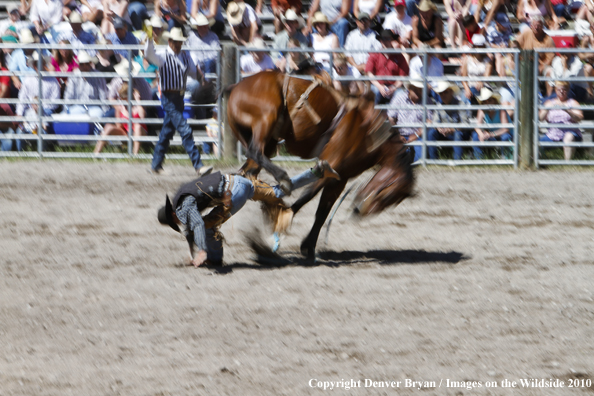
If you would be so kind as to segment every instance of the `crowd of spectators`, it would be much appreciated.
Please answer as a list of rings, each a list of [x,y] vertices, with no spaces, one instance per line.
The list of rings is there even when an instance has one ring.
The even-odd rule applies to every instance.
[[[205,82],[205,74],[216,72],[216,62],[221,40],[228,40],[256,50],[242,53],[239,64],[244,75],[272,69],[295,73],[313,66],[326,70],[334,77],[365,78],[361,81],[335,81],[334,87],[352,96],[372,92],[378,105],[388,105],[390,119],[394,124],[475,123],[481,127],[440,128],[400,128],[401,135],[408,141],[424,139],[423,129],[428,141],[512,141],[513,128],[488,127],[492,124],[513,123],[513,110],[411,110],[405,107],[422,103],[423,92],[427,93],[426,103],[433,105],[472,104],[512,106],[516,101],[515,83],[489,82],[490,77],[516,77],[514,55],[472,50],[494,48],[592,48],[594,3],[558,0],[445,0],[442,14],[432,0],[314,0],[306,6],[300,0],[272,0],[269,6],[260,0],[254,2],[215,0],[157,0],[148,7],[142,1],[112,0],[24,0],[7,6],[8,18],[0,22],[0,41],[11,44],[52,43],[58,47],[53,52],[16,48],[3,50],[0,59],[1,70],[11,72],[31,72],[41,65],[43,70],[65,72],[65,77],[42,79],[42,99],[63,99],[77,101],[122,99],[128,95],[128,84],[132,84],[133,97],[139,100],[154,100],[160,96],[158,77],[127,79],[129,68],[133,74],[155,72],[158,68],[146,59],[142,51],[131,51],[132,65],[127,61],[129,50],[117,49],[118,45],[141,44],[154,37],[157,45],[167,45],[169,30],[182,27],[188,37],[186,45],[198,72],[196,79],[189,79],[187,88],[189,92]],[[576,49],[575,53],[541,53],[538,60],[539,75],[553,79],[594,76],[594,57]],[[33,76],[12,75],[0,77],[0,95],[4,98],[17,98],[23,103],[0,106],[2,115],[35,115],[40,111],[34,101],[40,97],[38,80]],[[557,83],[552,81],[541,84],[542,103],[566,105],[592,103],[594,96],[591,85],[586,82]],[[70,114],[86,114],[95,119],[103,117],[130,118],[127,107],[100,105],[60,105],[45,103],[42,110],[46,116],[59,112]],[[121,124],[96,123],[95,133],[141,136],[147,133],[147,126],[138,122],[130,132],[126,121]],[[0,123],[1,133],[51,133],[51,125],[36,126],[31,123]],[[570,110],[541,111],[540,119],[553,119],[563,123],[575,123],[583,119],[583,113]],[[452,48],[460,50],[453,54],[432,54],[425,57],[408,53],[382,53],[376,51],[396,49],[423,49]],[[464,77],[484,78],[486,81],[434,82],[423,88],[421,81],[424,66],[428,77],[447,77],[447,73]],[[551,128],[544,138],[553,141],[579,141],[583,136],[570,127],[565,134]],[[149,117],[154,109],[134,105],[131,118]],[[2,139],[2,150],[21,149],[23,142]],[[121,77],[112,78],[80,76],[94,71],[118,73]],[[95,51],[84,47],[89,44],[113,44],[116,49]],[[263,22],[268,15],[274,23],[274,32],[264,35]],[[449,154],[431,146],[427,156],[432,159]],[[479,159],[484,155],[480,147],[474,147],[465,153]],[[464,150],[459,146],[452,151],[455,159],[464,158]],[[100,152],[106,142],[100,141],[94,152]],[[344,55],[326,51],[345,49]],[[132,151],[137,154],[141,144],[137,142]],[[570,158],[574,150],[565,150],[565,157]],[[72,45],[74,49],[59,48],[61,44]],[[290,48],[301,48],[303,52],[289,52]]]

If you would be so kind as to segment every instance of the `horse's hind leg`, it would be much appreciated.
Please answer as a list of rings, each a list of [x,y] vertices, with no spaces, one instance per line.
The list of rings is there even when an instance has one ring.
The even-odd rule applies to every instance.
[[[301,245],[301,253],[309,259],[315,259],[315,251],[319,234],[328,215],[334,204],[344,189],[347,180],[346,179],[339,181],[335,181],[327,185],[323,190],[316,213],[314,224],[307,237],[303,241]]]

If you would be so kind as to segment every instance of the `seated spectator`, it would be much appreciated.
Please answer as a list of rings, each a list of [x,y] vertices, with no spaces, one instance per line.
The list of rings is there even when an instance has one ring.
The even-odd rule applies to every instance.
[[[575,16],[575,30],[578,36],[582,40],[587,37],[592,38],[594,37],[591,28],[594,23],[594,2],[591,0],[585,0],[582,4]]]
[[[30,22],[21,20],[21,14],[19,10],[19,3],[9,3],[6,8],[8,14],[8,18],[0,21],[0,36],[7,34],[7,31],[10,27],[16,37],[16,32],[20,32],[22,29],[28,29],[32,26]]]
[[[227,7],[227,19],[231,27],[232,39],[238,45],[245,46],[259,36],[259,31],[262,25],[253,8],[244,2],[237,2],[231,1]]]
[[[241,69],[242,73],[253,74],[263,71],[268,70],[274,70],[276,67],[270,56],[264,51],[253,51],[240,57],[240,61]],[[256,38],[248,47],[263,49],[268,48],[264,42],[261,38]]]
[[[113,50],[109,49],[102,50],[98,50],[96,54],[98,61],[96,65],[95,64],[95,69],[100,72],[114,72],[114,66],[120,62],[120,59],[119,55],[115,54]],[[111,44],[111,42],[109,42],[102,37],[97,43],[102,45]],[[106,79],[107,84],[111,81],[110,77]]]
[[[440,77],[444,76],[444,66],[441,60],[434,54],[428,54],[427,58],[428,58],[429,63],[427,66],[427,77]],[[413,78],[418,79],[422,79],[424,63],[423,64],[424,57],[422,58],[423,55],[417,55],[409,61],[409,75]],[[430,82],[430,86],[433,87],[437,85],[437,82]]]
[[[38,116],[36,103],[34,103],[39,97],[39,81],[37,76],[29,76],[24,79],[18,95],[19,102],[16,107],[16,115],[33,118]],[[43,77],[41,86],[42,92],[43,105],[42,112],[44,116],[51,116],[59,106],[52,101],[60,99],[60,86],[58,80],[53,77]],[[18,127],[17,134],[38,133],[51,133],[51,125],[40,127],[33,121],[25,121]],[[39,56],[38,52],[33,52],[32,56],[27,59],[28,66],[37,71]],[[41,58],[42,71],[53,71],[50,58],[43,56]],[[23,142],[21,139],[16,142],[16,150],[21,151]]]
[[[76,58],[72,49],[64,48],[61,48],[52,50],[53,56],[51,60],[51,64],[53,68],[56,72],[63,72],[70,73],[79,67]],[[61,87],[61,94],[63,94],[68,77],[57,77]],[[63,40],[58,44],[70,44],[67,40]]]
[[[191,20],[192,31],[189,35],[186,45],[191,48],[190,55],[195,64],[198,66],[203,73],[216,73],[216,65],[219,52],[221,48],[219,40],[216,34],[209,29],[210,23],[208,19],[200,13],[197,18]]]
[[[457,48],[463,46],[465,42],[465,29],[463,23],[463,17],[470,15],[470,8],[473,2],[469,0],[462,1],[458,0],[444,0],[445,9],[448,15],[448,26],[450,45],[453,48]]]
[[[584,65],[576,53],[569,53],[566,52],[557,54],[552,61],[551,66],[545,69],[544,76],[560,80],[573,77],[585,77],[585,70]],[[587,81],[576,81],[570,83],[569,97],[576,100],[581,103],[591,102],[592,98],[591,89]],[[548,81],[546,85],[546,99],[550,99],[554,96],[553,89],[555,86],[555,81]],[[573,48],[573,44],[568,41],[562,41],[561,48]]]
[[[372,77],[389,76],[393,77],[400,76],[408,76],[409,72],[408,64],[402,54],[396,53],[389,54],[381,53],[371,53],[366,64],[365,72],[368,77]],[[376,104],[388,103],[397,89],[402,86],[402,81],[376,80],[371,80],[371,90],[374,91]],[[379,40],[383,49],[393,49],[398,37],[390,30],[385,30],[380,33]]]
[[[472,135],[472,140],[477,142],[494,141],[513,141],[513,134],[509,128],[500,128],[493,130],[496,127],[489,127],[488,124],[504,124],[509,123],[508,114],[505,110],[487,110],[479,109],[477,115],[477,124],[484,125],[483,127],[476,127]],[[480,93],[477,97],[477,101],[482,105],[500,105],[500,95],[485,87],[481,89]],[[473,149],[475,159],[484,159],[482,148],[474,146]],[[502,156],[509,156],[509,150],[503,147]]]
[[[375,30],[379,28],[381,29],[379,14],[382,10],[382,6],[384,5],[384,0],[353,0],[353,15],[356,20],[361,20],[361,15],[366,14],[370,21],[370,26]]]
[[[471,45],[473,37],[477,34],[481,34],[482,29],[477,22],[474,16],[470,15],[466,15],[463,19],[464,35],[464,46]]]
[[[541,18],[550,17],[553,22],[553,29],[555,30],[559,28],[560,21],[553,9],[551,0],[519,0],[517,6],[516,12],[518,21],[521,22],[520,28],[520,34],[530,30],[534,18],[541,19]]]
[[[346,53],[349,64],[358,70],[359,73],[364,73],[367,60],[369,56],[369,51],[381,49],[381,43],[377,40],[375,31],[371,30],[370,27],[371,21],[367,13],[360,13],[356,23],[357,23],[357,29],[352,31],[348,34],[344,48],[347,50],[360,50],[357,52]]]
[[[70,9],[63,4],[67,4],[61,0],[32,0],[29,18],[34,25],[36,31],[39,36],[42,44],[51,42],[45,36],[46,31],[50,33],[52,37],[52,42],[56,37],[56,33],[54,26],[60,23],[63,19],[63,15],[67,15],[70,13]]]
[[[499,77],[507,77],[505,78],[515,77],[516,73],[515,57],[513,53],[502,54],[500,53],[495,55],[495,67]],[[501,103],[504,105],[514,102],[516,87],[515,81],[502,83],[499,93],[501,96]],[[510,48],[518,48],[518,42],[514,39],[510,39]]]
[[[419,16],[414,16],[412,19],[412,24],[413,28],[412,35],[413,47],[418,48],[432,47],[433,48],[445,48],[443,32],[443,21],[437,12],[437,8],[431,0],[422,0],[418,6],[419,12]]]
[[[6,75],[7,76],[0,76],[0,99],[6,99],[11,98],[11,88],[10,90],[11,80],[10,76]],[[5,134],[11,135],[15,133],[15,129],[17,125],[15,122],[6,121],[0,120],[0,138]],[[14,117],[15,115],[13,107],[9,104],[3,102],[0,106],[0,117]],[[0,139],[1,143],[1,151],[12,151],[13,139]],[[4,53],[0,51],[0,71],[4,72],[8,71],[5,60]]]
[[[573,108],[565,109],[556,108],[551,110],[543,109],[539,110],[539,120],[555,124],[576,124],[583,120],[584,116],[582,110]],[[582,133],[578,128],[551,127],[547,129],[546,135],[540,138],[540,142],[558,142],[562,141],[565,143],[582,142]],[[577,100],[568,98],[569,88],[569,83],[566,81],[557,81],[555,84],[556,98],[549,100],[544,103],[544,107],[560,107],[579,106]],[[571,160],[575,151],[575,147],[565,146],[563,148],[565,161]]]
[[[287,13],[290,9],[296,16],[300,14],[302,10],[302,0],[271,0],[271,7],[274,18],[275,33],[278,35],[287,25],[283,19],[284,17],[286,21]]]
[[[314,60],[318,63],[322,64],[326,71],[330,71],[330,61],[331,53],[326,52],[322,52],[322,50],[333,49],[339,48],[339,41],[337,36],[330,31],[330,23],[324,14],[317,12],[312,20],[313,26],[316,31],[312,35],[312,46],[315,50],[314,55]]]
[[[68,20],[72,29],[71,31],[67,31],[60,34],[56,40],[59,43],[65,41],[82,49],[87,45],[94,44],[96,40],[94,35],[82,29],[82,23],[83,21],[81,15],[77,11],[73,11],[70,15]],[[92,56],[96,55],[94,50],[90,50],[86,52]],[[79,49],[75,49],[73,53],[78,54]]]
[[[115,29],[115,33],[112,33],[105,35],[105,38],[115,45],[126,45],[130,44],[134,45],[139,44],[138,40],[132,33],[128,31],[128,26],[122,18],[115,17],[113,21],[113,26]],[[114,50],[114,52],[124,59],[128,59],[128,50]],[[138,56],[138,50],[131,50],[132,56]]]
[[[304,34],[308,34],[312,32],[313,22],[316,12],[321,12],[328,20],[329,30],[338,37],[340,47],[344,47],[347,35],[349,31],[349,23],[347,18],[352,6],[352,0],[314,0],[311,4],[308,13],[308,19],[306,28],[304,30]]]
[[[387,29],[398,35],[399,35],[401,43],[404,47],[410,47],[410,43],[412,40],[412,18],[407,13],[405,0],[394,0],[394,4],[395,10],[386,15],[382,28]]]
[[[132,28],[132,21],[131,21],[128,9],[129,3],[127,0],[103,0],[103,9],[104,17],[101,22],[101,33],[107,38],[108,35],[115,33],[118,27],[114,26],[116,21],[121,21],[126,25],[126,29]],[[157,10],[154,11],[157,15]],[[120,26],[122,25],[118,22]]]
[[[493,73],[493,60],[487,53],[470,52],[464,57],[461,71],[462,77],[490,77]],[[485,84],[485,81],[463,81],[462,83],[465,92],[465,96],[469,103],[477,104],[475,97],[479,94],[479,93]],[[473,35],[473,48],[483,49],[486,48],[486,40],[484,36],[480,35]]]
[[[289,48],[291,39],[297,41],[292,44],[297,46],[294,48],[309,48],[309,42],[299,29],[302,27],[302,20],[295,11],[288,9],[282,19],[284,30],[276,35],[274,43],[274,48],[280,51],[273,53],[273,58],[278,69],[285,72],[289,73],[293,71],[299,62],[294,62],[295,58],[299,58],[303,56],[296,52],[282,52],[283,49]],[[288,60],[289,58],[293,59],[294,64],[292,66]]]
[[[104,17],[103,6],[102,0],[81,0],[80,11],[81,17],[84,22],[91,22],[97,25],[99,25]]]
[[[65,105],[64,111],[70,114],[83,114],[88,115],[92,118],[101,118],[105,112],[109,109],[109,106],[87,105],[90,100],[103,101],[107,101],[107,86],[104,77],[94,77],[80,76],[81,72],[86,73],[94,72],[93,64],[96,60],[91,57],[86,51],[80,51],[78,58],[79,65],[79,69],[73,71],[72,76],[68,78],[63,97],[66,100],[76,100],[82,104],[71,104]]]
[[[168,45],[168,38],[166,34],[163,34],[166,32],[164,23],[162,19],[155,14],[148,20],[147,25],[151,27],[151,33],[153,37],[156,37],[155,43],[158,45]],[[147,40],[145,38],[140,41]]]
[[[114,70],[119,76],[112,79],[108,86],[108,99],[113,100],[118,97],[119,91],[124,83],[124,79],[128,79],[130,66],[127,60],[123,59],[121,62],[114,66]],[[141,66],[136,62],[132,62],[131,70],[133,89],[138,91],[142,101],[148,101],[153,99],[153,94],[149,84],[143,77],[136,77],[141,70]]]
[[[217,107],[212,107],[212,117],[207,121],[206,130],[207,136],[212,139],[218,140],[220,132],[218,120],[218,112]],[[219,148],[217,143],[203,143],[203,150],[205,154],[213,154],[218,157],[219,153]]]
[[[493,23],[488,27],[486,31],[488,43],[493,47],[503,48],[507,48],[509,46],[510,38],[512,34],[512,30],[511,25],[509,18],[506,13],[498,13],[495,17]]]
[[[433,112],[427,109],[427,119],[424,118],[424,112],[422,107],[423,89],[423,81],[415,80],[406,83],[406,90],[399,90],[392,98],[390,102],[390,108],[387,114],[392,125],[424,124],[433,118]],[[423,139],[423,126],[418,127],[406,127],[398,128],[401,137],[407,142],[411,142]],[[422,146],[414,146],[414,161],[418,161],[422,155]],[[432,98],[427,98],[427,104],[433,104]]]
[[[310,53],[286,51],[285,60],[286,58],[286,72],[296,74],[309,74],[313,73],[315,74],[319,72],[319,66],[313,59]],[[301,42],[294,38],[290,38],[287,49],[296,48],[301,48]]]
[[[3,48],[3,52],[5,57],[7,69],[12,72],[33,72],[32,68],[28,66],[26,51],[30,54],[34,51],[32,50],[24,50],[20,48]],[[11,78],[15,91],[12,96],[18,95],[18,90],[20,90],[22,81],[24,80],[25,76],[21,75],[20,76],[14,75]],[[3,43],[8,44],[18,44],[18,39],[11,35],[6,35],[1,38]]]
[[[169,32],[174,27],[182,28],[187,23],[186,16],[187,8],[185,0],[154,0],[154,12],[159,18],[164,19],[167,23]]]
[[[470,139],[470,131],[461,128],[447,127],[441,127],[436,125],[436,127],[428,130],[427,141],[466,141]],[[460,99],[456,96],[460,90],[456,84],[445,81],[440,81],[433,89],[438,95],[438,104],[449,106],[461,105]],[[434,112],[434,116],[432,120],[434,124],[445,124],[443,123],[454,124],[467,123],[468,119],[466,111],[458,110],[447,110],[439,109]],[[438,147],[434,146],[428,146],[428,155],[430,159],[438,159]],[[462,159],[463,153],[463,146],[454,146],[453,148],[455,161]]]
[[[334,53],[333,65],[334,69],[332,74],[333,80],[333,85],[335,89],[347,95],[356,96],[360,95],[367,91],[364,82],[359,82],[355,79],[360,78],[361,74],[357,68],[350,66],[347,61],[347,57],[341,53]],[[339,77],[348,77],[354,79],[349,81],[339,81],[335,79]]]
[[[119,118],[123,120],[123,122],[118,124],[107,124],[104,129],[101,135],[103,137],[112,135],[129,136],[129,118],[128,106],[124,104],[114,106],[115,110],[115,118]],[[147,135],[147,128],[145,124],[137,123],[132,123],[132,136],[136,138]],[[143,107],[139,105],[134,105],[132,108],[132,119],[142,119],[146,118],[146,113]],[[128,100],[128,84],[124,83],[120,89],[117,100],[126,101]],[[97,142],[94,150],[94,154],[99,154],[108,142],[105,140],[101,140]],[[136,155],[139,153],[141,142],[134,140],[132,154]],[[139,92],[137,90],[133,90],[134,100],[138,101],[141,100]]]
[[[222,12],[222,8],[218,0],[193,0],[191,3],[191,9],[190,13],[192,19],[197,20],[201,14],[209,21],[213,21],[210,25],[210,29],[220,40],[225,32],[225,21]]]
[[[531,29],[523,32],[517,37],[517,41],[521,49],[530,50],[537,48],[555,48],[554,40],[544,31],[544,22],[542,17],[531,17]],[[554,52],[539,53],[539,67],[538,65],[539,75],[542,75],[546,67],[551,65],[554,56]]]

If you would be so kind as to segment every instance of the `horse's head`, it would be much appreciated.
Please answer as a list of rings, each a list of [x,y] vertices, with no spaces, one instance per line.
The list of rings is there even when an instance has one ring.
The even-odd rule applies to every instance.
[[[389,206],[393,205],[397,205],[406,198],[412,195],[414,180],[414,175],[412,169],[412,164],[414,157],[413,151],[408,151],[403,144],[399,135],[395,135],[388,139],[381,147],[382,155],[380,162],[381,168],[360,192],[355,196],[354,209],[354,213],[362,216],[379,213]]]

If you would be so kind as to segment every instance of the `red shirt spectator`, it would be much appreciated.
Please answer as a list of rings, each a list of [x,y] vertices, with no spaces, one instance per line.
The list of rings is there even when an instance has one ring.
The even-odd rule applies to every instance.
[[[409,68],[405,58],[404,58],[402,54],[391,54],[371,53],[365,67],[365,73],[371,73],[375,76],[408,76],[409,72]],[[398,81],[393,81],[379,80],[378,83],[386,85],[392,85],[398,82],[402,83]]]

